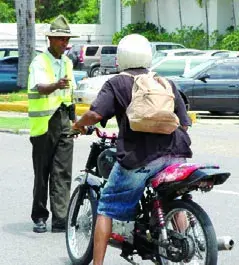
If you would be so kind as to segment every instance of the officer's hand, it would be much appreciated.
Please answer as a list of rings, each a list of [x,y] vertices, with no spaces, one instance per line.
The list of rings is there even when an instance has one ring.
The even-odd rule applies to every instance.
[[[57,85],[58,88],[61,89],[67,89],[71,86],[69,84],[70,80],[71,79],[67,78],[67,76],[64,77],[58,80]]]

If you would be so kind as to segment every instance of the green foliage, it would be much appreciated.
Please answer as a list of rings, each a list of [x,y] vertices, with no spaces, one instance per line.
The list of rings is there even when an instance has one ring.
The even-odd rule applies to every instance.
[[[147,2],[152,0],[121,0],[121,1],[124,7],[125,6],[132,6],[142,1],[143,2]]]
[[[16,21],[16,15],[15,11],[14,6],[10,5],[11,4],[0,0],[0,11],[1,9],[0,16],[0,23],[15,23]]]
[[[62,14],[68,19],[69,23],[90,24],[94,24],[99,22],[99,10],[100,0],[49,0],[35,0],[35,6],[36,8],[35,13],[35,17],[36,23],[49,23],[56,17],[60,14]],[[15,4],[14,6],[15,1],[21,1],[19,0],[0,0],[0,23],[15,23],[16,21]]]
[[[154,41],[158,39],[155,39],[158,33],[158,28],[152,23],[147,23],[145,22],[143,23],[129,24],[125,27],[119,32],[116,32],[113,36],[112,43],[114,44],[118,44],[121,39],[125,36],[130,34],[137,33],[142,35],[149,39],[147,40]]]
[[[207,47],[207,36],[206,32],[202,28],[202,24],[197,27],[185,26],[181,29],[177,28],[174,32],[170,33],[166,32],[163,28],[159,34],[158,29],[155,24],[149,23],[138,23],[136,24],[130,24],[123,28],[122,31],[118,32],[113,35],[112,44],[118,44],[121,39],[125,36],[129,34],[136,33],[144,35],[150,41],[166,41],[179,43],[184,45],[185,47],[189,48],[202,49],[206,49],[210,48],[217,49],[226,48],[221,47],[221,43],[225,35],[221,35],[218,31],[214,31],[209,37],[210,47]],[[232,33],[228,30],[227,35]],[[239,39],[238,42],[239,44]]]
[[[84,5],[75,13],[70,16],[69,17],[69,21],[70,19],[71,23],[85,24],[99,23],[99,1],[97,0],[88,0],[90,1],[86,1]]]
[[[230,33],[223,38],[221,42],[221,49],[225,49],[229,50],[238,51],[239,49],[239,31],[238,29],[235,31]]]
[[[203,29],[202,30],[202,25],[201,25],[197,27],[189,26],[183,26],[182,30],[177,28],[176,31],[171,34],[171,37],[172,41],[183,44],[186,47],[194,48],[207,49],[207,36]]]
[[[62,14],[68,19],[69,23],[90,24],[98,22],[99,12],[99,0],[77,0],[71,1],[73,0],[51,0],[51,4],[49,6],[49,0],[42,0],[40,1],[36,1],[36,22],[43,22],[47,23],[51,22],[53,18],[60,14]]]

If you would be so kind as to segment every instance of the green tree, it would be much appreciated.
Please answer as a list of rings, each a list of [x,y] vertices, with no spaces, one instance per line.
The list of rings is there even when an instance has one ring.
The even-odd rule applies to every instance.
[[[87,0],[89,1],[85,1],[83,5],[81,6],[79,10],[72,15],[69,15],[69,20],[70,18],[71,23],[86,24],[93,24],[99,23],[99,19],[100,1],[98,0]]]
[[[51,4],[49,6],[49,0],[36,0],[36,22],[42,22],[49,23],[52,19],[60,14],[64,15],[70,23],[89,24],[96,23],[98,22],[99,12],[99,0],[73,0],[75,1],[69,0],[51,0]]]
[[[52,1],[46,0],[35,0],[35,18],[37,23],[49,23],[56,17],[60,14],[62,14],[68,19],[69,23],[89,24],[98,23],[99,21],[100,0],[50,0]],[[15,8],[15,0],[0,0],[0,23],[16,23]]]
[[[6,1],[0,0],[0,11],[1,9],[0,16],[0,23],[15,23],[16,21],[16,17],[14,5],[12,7],[11,3],[9,3]]]
[[[121,0],[122,4],[125,6],[132,6],[136,4],[142,2],[144,3],[150,1],[152,0]]]

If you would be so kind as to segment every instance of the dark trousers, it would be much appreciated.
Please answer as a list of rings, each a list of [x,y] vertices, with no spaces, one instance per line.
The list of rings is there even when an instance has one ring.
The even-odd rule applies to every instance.
[[[47,133],[43,135],[35,137],[29,137],[32,144],[32,154],[34,173],[35,177],[34,181],[33,196],[33,201],[31,217],[34,223],[40,218],[42,218],[46,221],[49,216],[49,212],[47,209],[48,185],[49,185],[50,204],[52,215],[52,226],[59,226],[64,225],[65,222],[70,195],[73,153],[73,139],[66,137],[70,129],[70,123],[68,115],[68,111],[64,108],[59,108],[49,121],[49,128]]]

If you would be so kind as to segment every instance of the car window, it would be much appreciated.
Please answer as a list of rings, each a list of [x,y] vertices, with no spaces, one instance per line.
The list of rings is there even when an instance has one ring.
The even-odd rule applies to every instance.
[[[162,63],[154,68],[153,66],[152,71],[156,72],[160,75],[166,76],[167,75],[180,75],[184,73],[185,66],[186,62],[186,59],[182,60],[171,60],[162,62]]]
[[[187,51],[183,52],[177,52],[176,51],[175,56],[194,56],[199,55],[202,53],[195,51]]]
[[[202,59],[194,58],[196,59],[192,59],[190,63],[190,69],[191,69],[200,64],[208,60],[207,58],[203,59]]]
[[[18,51],[14,50],[10,50],[12,51],[9,51],[9,56],[18,56]]]
[[[229,56],[229,52],[216,52],[212,54],[213,56],[220,57],[228,57]]]
[[[210,79],[238,79],[239,76],[238,75],[239,65],[235,63],[226,63],[215,66],[211,69],[208,70],[207,73],[208,74],[210,75]]]
[[[111,46],[105,46],[107,47],[103,47],[101,53],[102,54],[116,54],[117,52],[117,47]]]
[[[96,54],[99,47],[100,46],[89,46],[91,47],[87,47],[85,54],[87,56],[94,56]]]
[[[156,51],[163,50],[164,50],[179,49],[184,48],[184,47],[180,45],[170,44],[159,44],[161,45],[156,45]]]
[[[18,63],[18,57],[11,57],[7,58],[6,56],[6,59],[2,60],[1,63],[7,65],[17,65]]]
[[[199,74],[204,70],[208,68],[209,66],[210,68],[210,65],[214,64],[216,60],[214,59],[208,59],[208,60],[199,64],[194,67],[189,71],[183,74],[183,77],[188,78],[193,78],[195,77]]]
[[[4,50],[0,50],[0,58],[3,58],[5,55],[5,51]]]

